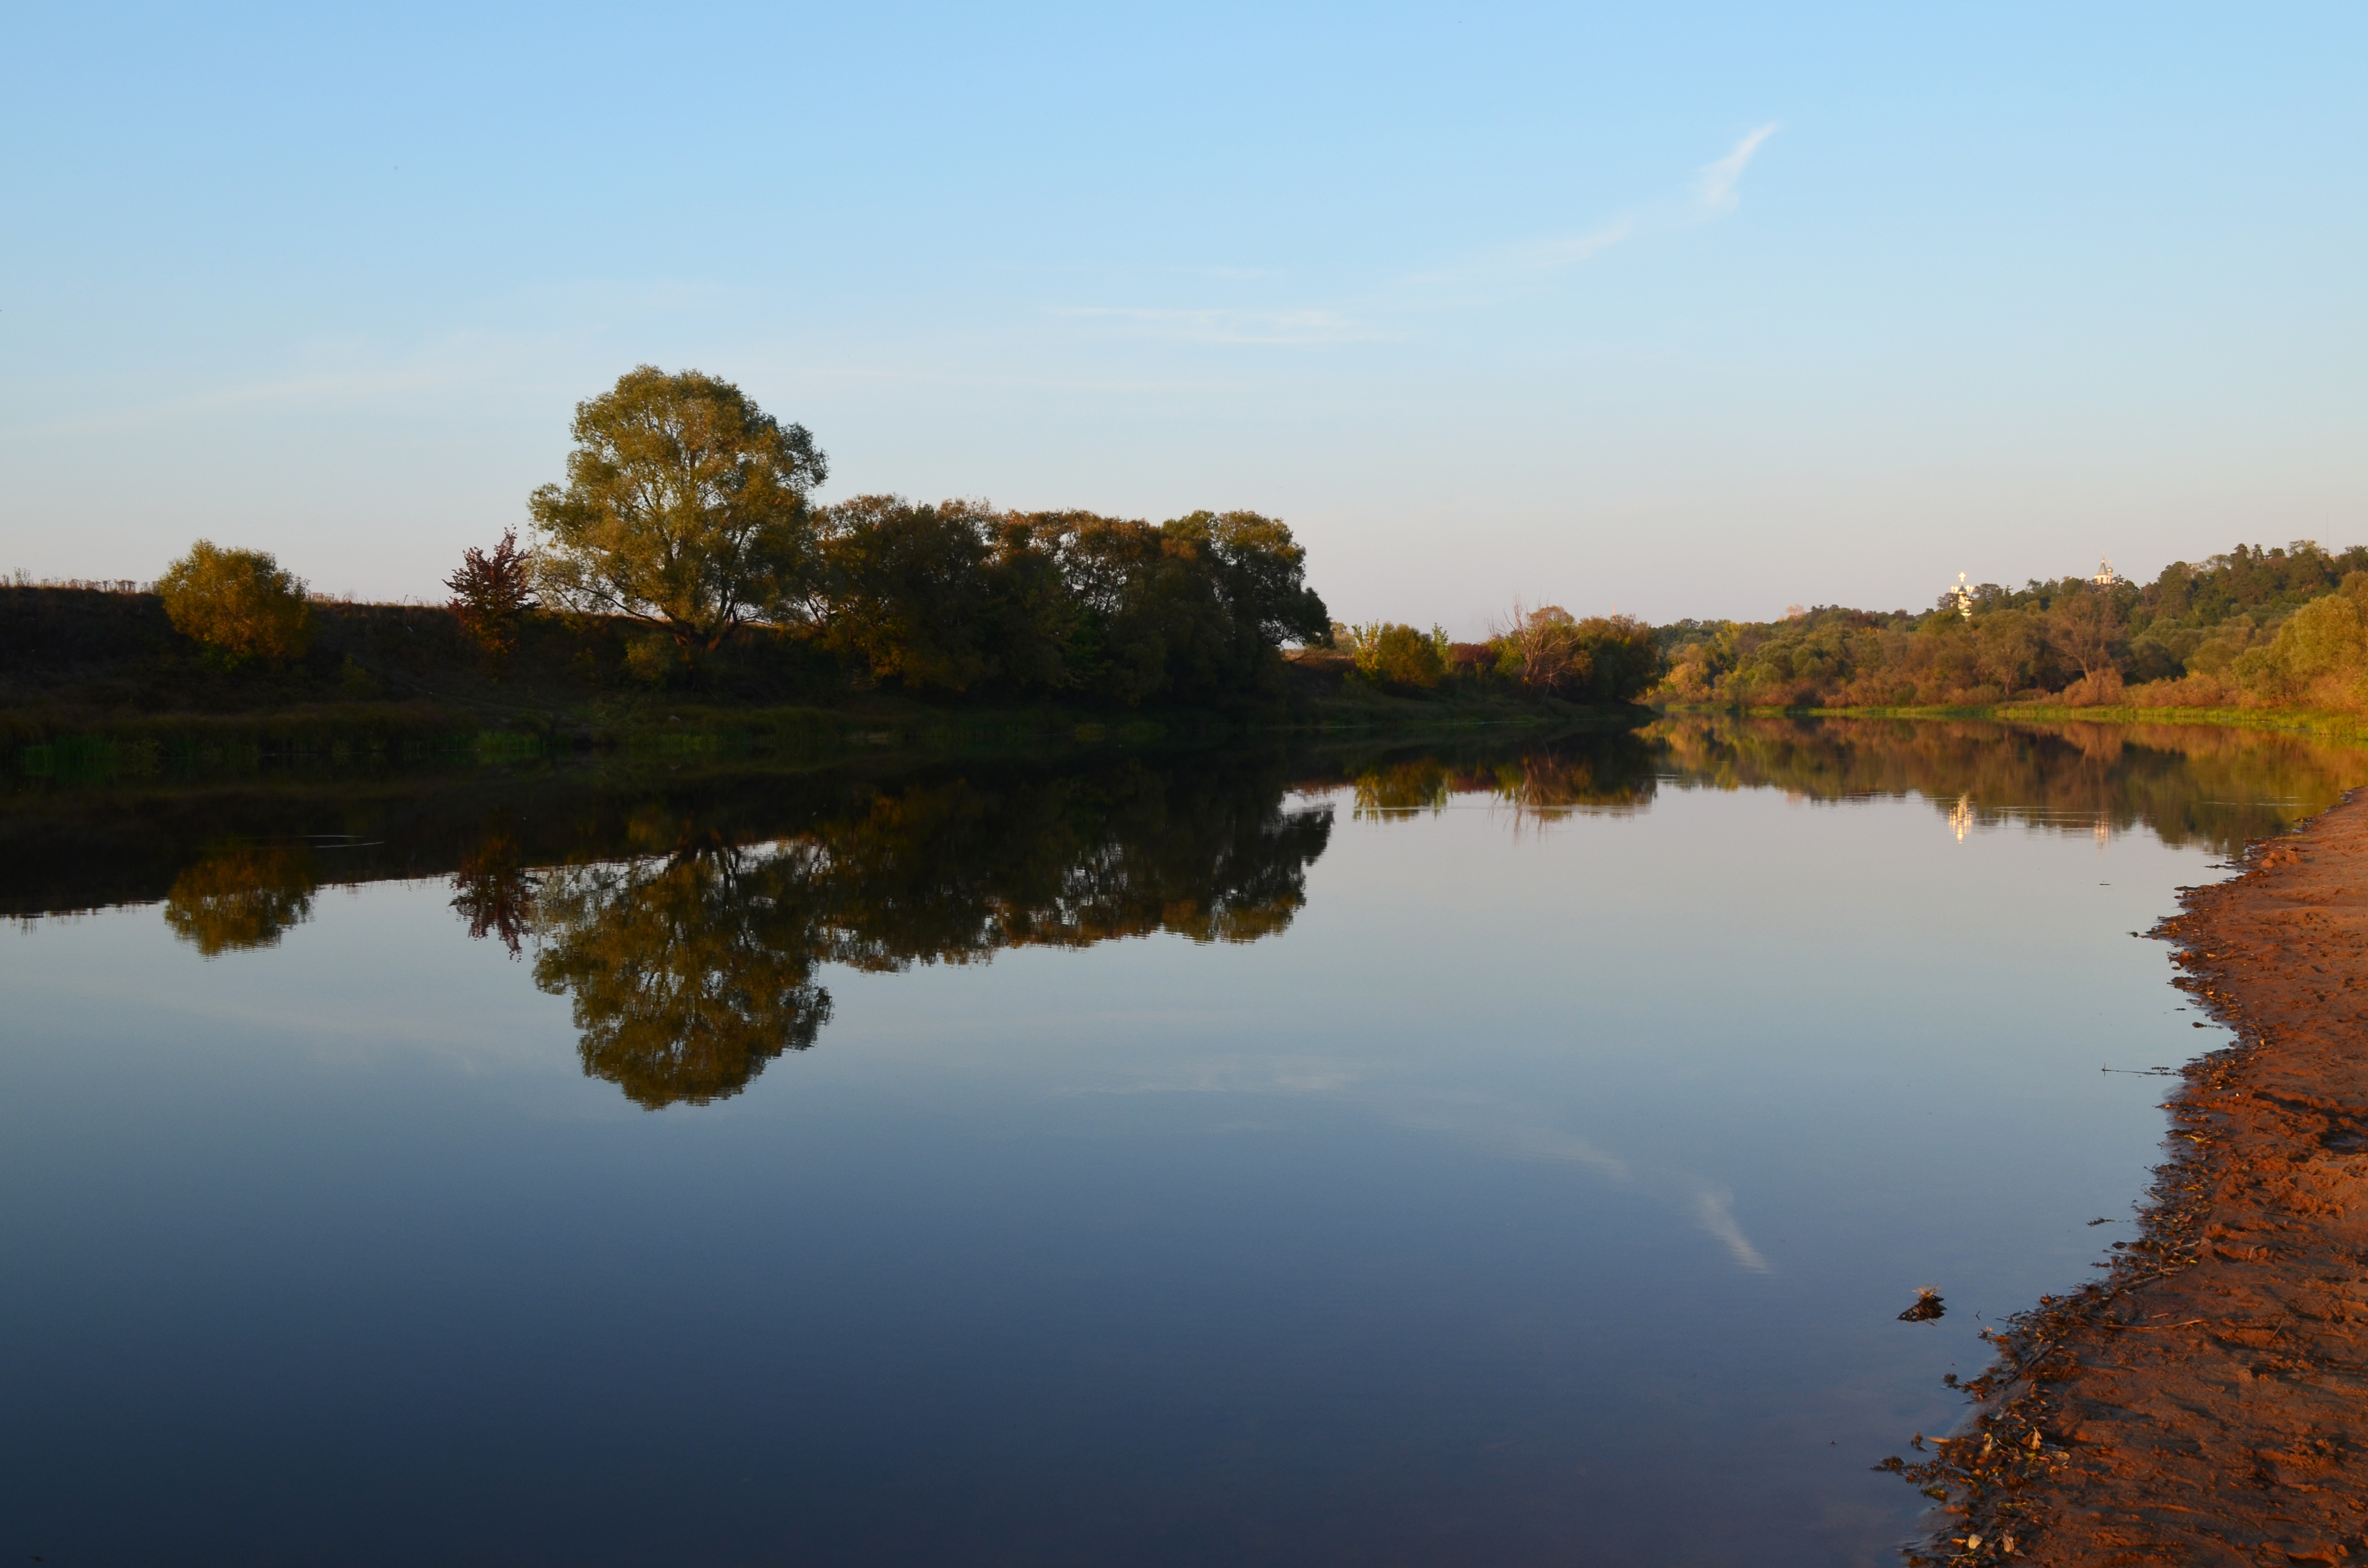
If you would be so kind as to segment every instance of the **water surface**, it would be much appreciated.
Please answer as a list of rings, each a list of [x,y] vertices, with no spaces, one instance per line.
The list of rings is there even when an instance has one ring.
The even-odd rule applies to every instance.
[[[2206,1046],[2146,929],[2248,836],[2276,831],[2368,776],[2353,753],[2238,733],[1686,722],[1556,743],[805,769],[608,763],[445,780],[310,777],[20,790],[5,802],[0,1031],[0,1546],[53,1562],[1878,1563],[1913,1526],[1920,1498],[1869,1465],[1957,1416],[1941,1375],[1981,1365],[1983,1323],[2080,1280],[2125,1224],[2162,1133],[2160,1068]],[[1919,1284],[1944,1293],[1941,1322],[1898,1322]]]

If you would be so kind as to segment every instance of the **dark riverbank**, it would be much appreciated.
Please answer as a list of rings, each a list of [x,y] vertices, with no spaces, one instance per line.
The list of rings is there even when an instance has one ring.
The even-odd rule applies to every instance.
[[[1912,1562],[1978,1563],[2008,1558],[2061,1565],[2331,1563],[2368,1555],[2368,1511],[2355,1471],[2367,1460],[2368,1295],[2360,1269],[2368,1250],[2368,801],[2348,799],[2298,834],[2252,845],[2238,879],[2186,892],[2184,912],[2156,929],[2179,946],[2182,987],[2240,1036],[2237,1044],[2192,1062],[2171,1101],[2173,1158],[2160,1168],[2136,1241],[2121,1245],[2107,1278],[2063,1299],[2046,1299],[1998,1336],[1998,1365],[1966,1386],[1978,1403],[1973,1423],[1906,1473],[1946,1499],[1947,1525]]]
[[[0,747],[17,752],[81,740],[175,752],[414,756],[460,749],[576,749],[683,740],[772,751],[897,744],[940,747],[1006,739],[1059,741],[1111,731],[1202,739],[1269,730],[1567,723],[1591,715],[1585,707],[1503,688],[1388,689],[1353,676],[1347,658],[1324,652],[1281,654],[1255,687],[1212,699],[1132,706],[980,693],[912,695],[793,635],[756,628],[660,682],[640,677],[629,654],[641,627],[615,619],[530,617],[510,658],[490,665],[445,607],[315,602],[312,647],[294,664],[226,668],[171,628],[155,594],[77,588],[0,587]],[[1646,710],[1622,707],[1595,720],[1641,722]]]

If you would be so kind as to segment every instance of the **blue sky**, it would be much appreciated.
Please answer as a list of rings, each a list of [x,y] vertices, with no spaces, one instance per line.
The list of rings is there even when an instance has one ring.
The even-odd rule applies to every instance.
[[[13,6],[0,70],[0,572],[147,578],[198,535],[269,549],[323,590],[430,597],[461,550],[523,522],[526,493],[560,473],[571,406],[640,361],[729,376],[830,452],[833,496],[883,490],[1164,517],[1200,506],[1252,506],[1290,519],[1335,614],[1477,628],[1515,597],[1648,616],[1772,616],[1792,601],[1927,605],[1946,583],[2091,570],[2100,552],[2138,574],[2246,540],[2368,541],[2368,224],[2361,165],[2368,15],[2357,7],[1519,8],[335,7],[163,9]]]

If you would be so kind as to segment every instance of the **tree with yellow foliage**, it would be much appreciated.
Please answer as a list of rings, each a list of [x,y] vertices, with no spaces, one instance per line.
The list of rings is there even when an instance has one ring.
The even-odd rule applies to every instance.
[[[280,566],[269,552],[222,548],[199,539],[187,556],[173,562],[155,585],[172,626],[233,666],[256,659],[274,663],[300,660],[308,647],[313,621],[303,583]]]

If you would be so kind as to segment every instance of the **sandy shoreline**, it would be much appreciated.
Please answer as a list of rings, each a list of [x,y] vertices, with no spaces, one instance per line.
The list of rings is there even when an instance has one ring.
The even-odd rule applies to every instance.
[[[2236,880],[2183,892],[2184,911],[2156,929],[2179,946],[2180,985],[2238,1033],[2238,1043],[2195,1061],[2171,1100],[2170,1161],[2160,1167],[2138,1239],[2121,1245],[2108,1275],[2070,1296],[2046,1299],[1993,1339],[1999,1363],[1971,1384],[1975,1419],[1956,1439],[1926,1442],[1904,1473],[1946,1498],[1945,1528],[1910,1562],[2270,1564],[2368,1562],[2368,798],[2348,799],[2294,835],[2253,845]]]

